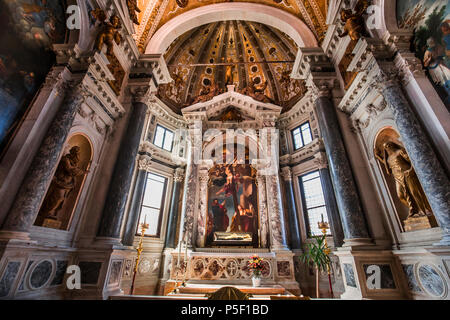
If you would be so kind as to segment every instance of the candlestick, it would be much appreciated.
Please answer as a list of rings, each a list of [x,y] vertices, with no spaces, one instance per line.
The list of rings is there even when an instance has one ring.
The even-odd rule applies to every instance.
[[[133,295],[136,276],[137,273],[140,260],[140,257],[143,250],[143,243],[144,235],[147,228],[148,230],[149,225],[145,223],[146,222],[144,218],[144,224],[143,222],[140,226],[141,228],[141,236],[138,247],[136,248],[137,254],[137,256],[134,270],[132,282],[130,290],[130,294]]]

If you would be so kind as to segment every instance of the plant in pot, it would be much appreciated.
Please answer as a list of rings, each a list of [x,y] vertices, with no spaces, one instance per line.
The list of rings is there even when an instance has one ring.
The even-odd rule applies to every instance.
[[[262,261],[264,260],[256,255],[253,255],[249,261],[248,262],[248,267],[252,272],[252,283],[254,287],[259,287],[261,284],[261,274],[263,267]]]
[[[300,256],[300,259],[303,263],[308,264],[313,266],[315,270],[316,280],[316,297],[318,298],[320,297],[319,288],[319,280],[320,272],[324,271],[326,272],[330,262],[329,254],[330,250],[326,244],[326,235],[322,236],[314,237],[315,242],[307,243],[305,252]]]

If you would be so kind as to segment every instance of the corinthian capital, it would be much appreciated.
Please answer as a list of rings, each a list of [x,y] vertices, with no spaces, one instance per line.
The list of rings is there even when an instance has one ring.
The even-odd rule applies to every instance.
[[[284,181],[292,181],[292,171],[290,167],[288,166],[286,166],[281,168],[281,175]]]
[[[174,176],[173,178],[175,182],[182,182],[184,181],[185,173],[184,169],[182,168],[177,168],[175,171]]]
[[[331,98],[331,94],[336,85],[336,81],[335,75],[331,75],[327,77],[325,77],[311,76],[311,78],[307,85],[311,93],[314,100],[318,98],[323,97]]]

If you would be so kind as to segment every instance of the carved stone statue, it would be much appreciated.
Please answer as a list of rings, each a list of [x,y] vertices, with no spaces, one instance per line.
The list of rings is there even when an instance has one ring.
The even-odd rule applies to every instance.
[[[135,24],[139,25],[139,21],[136,12],[140,13],[141,11],[138,6],[137,1],[138,0],[127,0],[127,4],[129,12],[130,17],[134,24]]]
[[[225,79],[225,85],[232,85],[233,83],[233,65],[230,64],[226,66]],[[228,63],[232,63],[231,59],[229,57],[227,61]]]
[[[242,90],[241,91],[242,94],[249,96],[258,101],[265,103],[274,103],[272,99],[265,95],[265,91],[267,87],[268,83],[266,80],[262,86],[263,87],[257,88],[253,79],[250,79],[248,86]]]
[[[213,83],[209,85],[203,85],[199,92],[198,96],[193,99],[193,101],[189,104],[192,105],[201,102],[205,102],[210,100],[215,96],[221,93],[221,91],[218,86],[217,84]]]
[[[366,33],[365,28],[365,23],[363,17],[363,15],[367,9],[369,5],[368,0],[360,0],[355,7],[355,13],[350,9],[342,9],[341,14],[341,19],[344,24],[344,32],[338,36],[343,37],[349,35],[352,40],[357,41]]]
[[[42,207],[42,213],[46,218],[57,219],[57,213],[63,206],[70,192],[74,189],[76,182],[76,177],[83,175],[88,172],[80,168],[80,147],[75,146],[70,149],[69,153],[62,157],[58,166],[46,197]]]
[[[113,53],[113,43],[120,44],[122,39],[119,31],[121,28],[121,23],[119,17],[116,15],[112,15],[109,20],[109,22],[106,21],[106,15],[102,9],[96,9],[91,12],[95,19],[100,22],[99,31],[95,43],[95,50],[101,51],[105,43],[107,46],[107,55],[112,57]]]
[[[383,163],[388,174],[393,176],[395,180],[397,196],[409,209],[409,213],[408,218],[413,217],[420,217],[430,215],[432,211],[408,155],[403,147],[391,141],[383,143],[383,155],[376,154],[377,158]]]

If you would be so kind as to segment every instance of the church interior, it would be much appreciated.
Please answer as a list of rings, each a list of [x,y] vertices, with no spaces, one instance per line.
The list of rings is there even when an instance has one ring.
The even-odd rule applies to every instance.
[[[445,0],[0,0],[0,300],[14,300],[253,299],[429,300],[450,300],[450,4]]]

